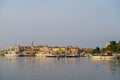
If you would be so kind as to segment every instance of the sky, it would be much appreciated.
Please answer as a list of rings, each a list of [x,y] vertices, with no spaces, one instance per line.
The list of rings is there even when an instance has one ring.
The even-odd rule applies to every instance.
[[[120,39],[120,4],[120,0],[0,0],[0,48],[7,48],[11,45],[30,45],[32,40],[34,40],[34,44],[37,45],[59,46],[66,46],[70,45],[77,46],[83,48],[95,48],[96,46],[103,47],[107,41],[116,40],[114,41],[119,41]]]

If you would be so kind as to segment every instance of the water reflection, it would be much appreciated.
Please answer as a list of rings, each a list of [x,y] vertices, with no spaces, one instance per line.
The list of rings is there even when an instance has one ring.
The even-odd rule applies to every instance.
[[[119,60],[115,59],[117,60],[101,60],[93,61],[93,62],[98,64],[97,67],[101,67],[103,63],[104,68],[103,66],[104,69],[105,67],[104,71],[105,69],[109,74],[113,80],[117,80],[120,79],[120,60],[118,59]]]
[[[112,61],[110,65],[110,68],[109,68],[113,75],[120,75],[120,60],[114,60],[116,61]]]
[[[72,79],[79,80],[108,80],[119,80],[120,78],[120,60],[92,60],[88,58],[59,58],[61,59],[55,58],[48,58],[30,57],[26,57],[8,58],[1,58],[0,56],[0,80],[74,80]]]

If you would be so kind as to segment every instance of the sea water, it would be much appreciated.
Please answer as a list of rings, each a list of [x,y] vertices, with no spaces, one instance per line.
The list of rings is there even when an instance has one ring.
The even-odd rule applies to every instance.
[[[49,58],[31,57],[9,57],[11,58],[4,57],[0,57],[0,80],[120,80],[120,60],[92,60],[89,58],[54,58]]]

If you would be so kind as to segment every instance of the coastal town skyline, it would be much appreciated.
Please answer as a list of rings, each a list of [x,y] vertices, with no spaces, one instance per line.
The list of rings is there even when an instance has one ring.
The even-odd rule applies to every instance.
[[[109,41],[104,44],[104,47],[101,47],[97,46],[93,48],[94,47],[82,47],[71,45],[62,46],[60,45],[54,45],[40,44],[35,44],[34,40],[33,39],[29,45],[15,44],[10,45],[6,48],[0,48],[0,50],[6,50],[4,49],[9,50],[11,48],[12,48],[16,49],[17,46],[17,48],[22,47],[27,47],[28,49],[28,46],[31,50],[32,47],[37,47],[35,48],[40,47],[45,47],[58,48],[66,48],[70,47],[78,49],[79,48],[81,50],[92,50],[96,48],[101,48],[102,49],[108,47],[110,45],[115,45],[117,42],[119,45],[120,41]],[[17,49],[17,50],[18,50],[19,49]]]
[[[118,41],[120,40],[119,36],[120,32],[120,4],[119,6],[120,1],[118,0],[99,0],[101,1],[95,0],[91,0],[93,1],[87,0],[56,0],[51,0],[53,1],[45,0],[1,0],[0,3],[0,48],[7,48],[11,45],[30,45],[31,41],[34,40],[35,44],[35,45],[39,45],[60,46],[66,46],[71,45],[86,48],[94,48],[97,46],[102,47],[106,46],[104,44],[109,41]]]
[[[120,32],[120,0],[0,0],[0,80],[120,80],[120,36],[119,38]]]

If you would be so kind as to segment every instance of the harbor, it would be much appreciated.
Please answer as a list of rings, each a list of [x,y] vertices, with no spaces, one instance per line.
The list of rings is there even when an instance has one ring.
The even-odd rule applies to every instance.
[[[65,57],[72,58],[88,57],[92,59],[120,59],[120,55],[119,51],[117,52],[115,52],[116,49],[117,50],[117,48],[115,49],[112,49],[112,47],[111,48],[111,49],[110,51],[110,46],[115,46],[118,45],[119,45],[120,42],[116,43],[115,41],[108,42],[105,44],[105,48],[101,48],[101,49],[98,47],[94,48],[96,49],[92,48],[82,48],[71,46],[71,45],[66,47],[54,46],[42,45],[36,46],[34,45],[34,41],[32,41],[30,46],[19,46],[17,45],[11,46],[6,50],[0,50],[0,56],[3,57],[50,57],[65,58]],[[103,51],[104,49],[104,53]],[[112,50],[114,50],[113,52]]]
[[[120,37],[119,39],[120,33],[120,0],[0,0],[0,80],[120,80]]]

